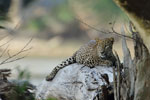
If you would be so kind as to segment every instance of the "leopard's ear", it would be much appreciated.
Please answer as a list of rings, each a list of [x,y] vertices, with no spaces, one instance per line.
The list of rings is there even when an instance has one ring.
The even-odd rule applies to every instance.
[[[110,37],[109,40],[113,42],[114,42],[114,38],[112,37]]]
[[[96,43],[94,47],[95,49],[97,46],[101,41],[97,36],[94,40],[96,41]]]
[[[95,39],[97,44],[98,43],[102,41],[97,37]]]

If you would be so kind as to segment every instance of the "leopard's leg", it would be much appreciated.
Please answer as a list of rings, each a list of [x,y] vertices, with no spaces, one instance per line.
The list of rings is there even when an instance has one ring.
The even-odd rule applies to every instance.
[[[113,61],[112,62],[114,67],[115,66],[116,67],[117,60],[114,54],[112,53],[114,52],[110,52],[106,55],[106,59],[105,60]],[[103,58],[103,60],[104,60],[104,59]]]
[[[113,53],[112,53],[109,58],[108,60],[112,61],[114,67],[115,66],[116,68],[117,64],[117,60]]]
[[[46,80],[49,81],[53,80],[53,79],[56,75],[59,70],[67,66],[76,62],[75,57],[73,56],[69,58],[65,61],[64,61],[53,69],[51,73],[47,76],[46,75]]]
[[[99,62],[99,65],[106,66],[113,66],[113,65],[112,61],[108,60],[102,60],[102,58]]]

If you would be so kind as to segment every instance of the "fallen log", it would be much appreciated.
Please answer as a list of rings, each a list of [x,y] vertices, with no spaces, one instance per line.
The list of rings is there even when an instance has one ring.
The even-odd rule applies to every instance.
[[[113,97],[113,86],[111,83],[113,80],[113,74],[112,67],[96,66],[98,67],[92,68],[91,68],[78,64],[75,63],[68,66],[67,66],[58,72],[54,79],[52,81],[48,81],[44,80],[43,81],[37,88],[36,94],[36,98],[39,100],[47,99],[51,97],[57,98],[59,100],[114,100]],[[108,98],[112,98],[113,99],[108,99]]]

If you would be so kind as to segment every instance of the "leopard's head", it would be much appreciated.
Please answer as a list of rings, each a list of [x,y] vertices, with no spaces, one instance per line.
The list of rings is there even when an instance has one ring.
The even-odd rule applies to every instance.
[[[114,39],[112,36],[111,38],[99,39],[97,37],[96,41],[97,45],[96,44],[97,52],[98,56],[103,59],[108,58],[110,55],[111,57],[112,51],[114,40]]]

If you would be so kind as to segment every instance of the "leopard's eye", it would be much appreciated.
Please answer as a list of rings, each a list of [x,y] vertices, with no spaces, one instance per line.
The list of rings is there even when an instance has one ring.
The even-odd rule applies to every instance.
[[[108,49],[110,46],[107,45],[105,48]]]

